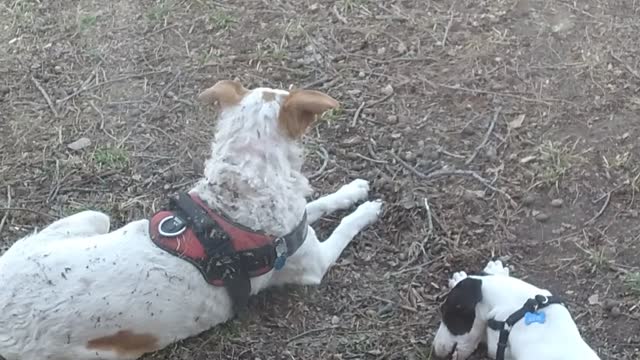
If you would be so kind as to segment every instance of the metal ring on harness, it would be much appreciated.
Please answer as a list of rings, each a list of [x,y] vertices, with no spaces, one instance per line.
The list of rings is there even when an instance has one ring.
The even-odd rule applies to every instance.
[[[187,229],[186,222],[178,217],[174,216],[175,215],[170,215],[161,220],[158,225],[158,230],[160,235],[168,237],[174,237],[183,233]],[[173,225],[178,229],[172,232],[168,232],[163,230],[163,226],[166,222],[172,220],[174,221]]]

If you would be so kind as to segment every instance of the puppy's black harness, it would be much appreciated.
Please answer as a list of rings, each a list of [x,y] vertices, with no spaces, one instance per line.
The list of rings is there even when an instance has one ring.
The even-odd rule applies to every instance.
[[[535,298],[528,299],[522,307],[511,315],[504,321],[498,321],[494,319],[490,319],[488,322],[488,326],[493,330],[500,331],[496,355],[496,360],[504,360],[505,353],[511,328],[518,322],[524,318],[527,325],[534,322],[545,323],[545,313],[537,313],[538,310],[553,304],[560,304],[564,306],[564,301],[559,297],[551,295],[553,296],[536,295]]]

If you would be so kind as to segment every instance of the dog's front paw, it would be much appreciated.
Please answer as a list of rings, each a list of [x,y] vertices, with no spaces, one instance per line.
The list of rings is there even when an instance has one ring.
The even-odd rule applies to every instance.
[[[505,276],[509,276],[509,268],[506,266],[504,266],[501,260],[497,260],[493,261],[489,261],[485,267],[483,271],[488,274],[495,275]]]
[[[350,183],[341,187],[336,193],[339,197],[339,199],[342,203],[341,206],[347,208],[360,201],[365,200],[368,196],[370,186],[368,181],[363,179],[356,179]]]
[[[449,281],[449,288],[453,288],[462,280],[466,278],[467,278],[467,276],[466,272],[462,271],[454,273]]]
[[[352,214],[357,220],[358,227],[361,229],[377,221],[381,214],[382,214],[383,204],[382,200],[377,200],[373,201],[368,201],[361,204]]]

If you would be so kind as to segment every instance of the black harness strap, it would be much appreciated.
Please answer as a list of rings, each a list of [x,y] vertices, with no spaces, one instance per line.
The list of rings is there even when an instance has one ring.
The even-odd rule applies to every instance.
[[[209,263],[205,267],[207,273],[214,273],[223,280],[224,286],[229,293],[234,311],[237,315],[241,315],[248,305],[248,301],[251,290],[250,278],[246,264],[242,261],[238,253],[234,251],[230,237],[209,215],[204,208],[200,206],[186,193],[179,193],[177,197],[170,198],[170,208],[178,214],[191,228],[201,243],[209,259]]]
[[[300,248],[306,237],[308,229],[306,211],[300,223],[288,234],[275,239],[274,244],[246,251],[235,251],[230,235],[209,215],[210,214],[187,193],[180,193],[175,197],[170,198],[169,208],[179,217],[170,226],[189,226],[202,245],[207,256],[207,262],[203,264],[206,279],[221,279],[231,299],[234,312],[239,316],[243,315],[247,307],[251,289],[251,271],[265,267],[274,268],[278,270],[283,267],[288,257],[292,255]],[[242,226],[234,223],[237,228]]]
[[[535,298],[528,299],[523,306],[523,307],[512,314],[504,321],[498,321],[494,319],[490,319],[488,322],[488,327],[499,332],[499,337],[496,355],[496,360],[504,360],[509,335],[512,327],[519,321],[524,318],[526,313],[533,312],[553,304],[559,304],[564,305],[563,301],[560,297],[552,296],[536,295]]]

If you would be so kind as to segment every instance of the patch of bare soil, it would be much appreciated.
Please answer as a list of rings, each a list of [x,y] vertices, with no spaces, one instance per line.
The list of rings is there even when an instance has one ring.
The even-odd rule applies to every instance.
[[[197,93],[221,78],[239,78],[246,86],[309,87],[327,92],[342,102],[343,108],[326,116],[306,139],[309,151],[307,171],[320,195],[358,177],[372,180],[374,194],[386,200],[385,217],[355,241],[319,288],[274,289],[252,299],[249,319],[234,321],[148,357],[158,359],[427,359],[438,320],[438,301],[451,271],[479,268],[493,254],[508,258],[515,274],[566,296],[583,334],[604,359],[637,359],[640,346],[640,281],[638,200],[639,167],[640,3],[631,0],[403,1],[338,0],[321,2],[247,1],[67,1],[7,0],[0,8],[0,245],[5,249],[15,240],[54,219],[89,207],[110,213],[116,226],[149,215],[169,194],[190,188],[200,176],[213,131],[211,110],[196,106]],[[319,226],[326,235],[340,218],[332,216]]]

